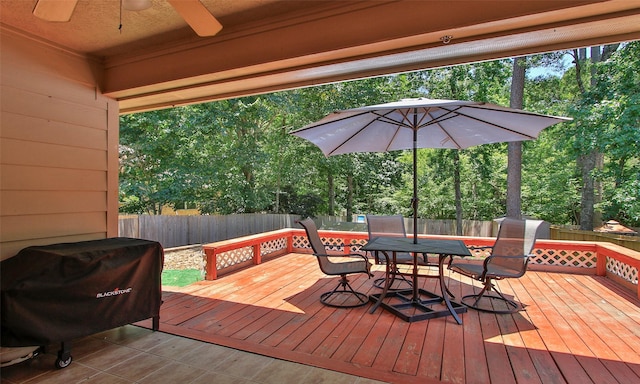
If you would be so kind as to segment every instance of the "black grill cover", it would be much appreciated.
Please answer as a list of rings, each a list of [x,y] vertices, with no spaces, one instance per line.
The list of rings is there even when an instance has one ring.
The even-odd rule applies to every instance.
[[[163,249],[159,243],[140,239],[122,238],[111,238],[100,240],[29,247],[22,250],[15,256],[0,262],[1,283],[1,334],[0,341],[2,346],[9,347],[44,345],[54,342],[67,341],[159,315],[161,300],[161,274],[163,263]]]

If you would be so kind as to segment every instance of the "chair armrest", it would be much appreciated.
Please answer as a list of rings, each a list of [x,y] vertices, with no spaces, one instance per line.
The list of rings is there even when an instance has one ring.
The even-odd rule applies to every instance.
[[[484,264],[485,266],[489,264],[495,259],[499,258],[504,259],[524,259],[526,260],[531,256],[527,255],[508,256],[492,255],[487,257],[484,260]]]
[[[482,278],[484,279],[486,275],[489,271],[489,267],[493,260],[498,259],[516,259],[523,260],[525,266],[522,271],[517,271],[517,273],[510,277],[515,277],[515,275],[522,276],[526,270],[526,265],[530,256],[528,255],[509,256],[491,255],[486,258],[483,263],[484,267],[484,270]]]
[[[356,258],[363,259],[368,262],[368,258],[364,255],[355,253],[347,254],[320,254],[312,253],[313,256],[320,257],[327,257],[342,258],[340,257],[349,258]]]
[[[353,253],[345,255],[344,256],[352,258],[358,258],[363,259],[363,260],[368,262],[369,260],[366,256],[361,254],[356,253]]]
[[[494,247],[493,245],[489,246],[475,246],[471,245],[471,246],[466,247],[471,250],[481,250],[492,249]]]
[[[363,246],[362,244],[343,244],[345,243],[339,244],[333,244],[323,243],[324,247],[327,248],[346,248],[357,247],[359,248]]]

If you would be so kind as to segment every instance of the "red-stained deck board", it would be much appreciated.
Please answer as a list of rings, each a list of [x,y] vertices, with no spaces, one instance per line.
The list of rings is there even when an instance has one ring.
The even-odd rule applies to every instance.
[[[485,352],[484,348],[477,347],[483,344],[482,330],[480,322],[478,311],[468,311],[464,316],[464,332],[465,366],[465,382],[471,384],[482,384],[490,382]]]
[[[630,362],[638,362],[639,358],[637,352],[625,343],[614,330],[614,324],[610,324],[611,327],[604,325],[599,319],[605,316],[593,306],[588,297],[583,296],[577,289],[578,284],[570,277],[564,278],[557,276],[548,276],[564,288],[560,290],[559,295],[571,310],[568,314],[568,318],[574,326],[575,330],[590,340],[590,347],[594,353],[616,380],[623,382],[633,382],[639,378],[627,364],[621,361],[623,359]],[[591,320],[592,325],[585,324],[586,320]]]
[[[195,328],[217,333],[221,335],[230,336],[241,329],[252,321],[256,321],[260,319],[252,314],[266,307],[269,308],[278,308],[283,307],[290,293],[290,287],[291,283],[284,285],[278,279],[272,278],[266,280],[262,286],[257,287],[252,286],[248,287],[253,292],[242,295],[236,295],[224,297],[225,300],[233,301],[234,299],[241,301],[226,309],[218,318],[216,322],[210,323],[205,327],[195,327]],[[252,301],[251,305],[244,304],[247,301]]]
[[[344,316],[338,309],[327,307],[319,312],[326,312],[326,317],[324,313],[319,313],[315,320],[298,329],[298,332],[302,333],[302,339],[293,348],[297,351],[310,354],[322,345],[335,329],[343,327]]]
[[[562,384],[566,383],[559,368],[554,362],[553,358],[550,353],[546,350],[545,343],[540,334],[532,325],[534,323],[531,319],[529,310],[519,313],[523,316],[513,316],[517,328],[522,338],[523,346],[527,351],[538,375],[540,379],[543,383],[556,384]],[[519,300],[528,303],[533,303],[532,299],[522,285],[522,281],[520,279],[509,282],[512,288]]]
[[[180,324],[187,321],[198,322],[198,317],[205,313],[209,312],[218,313],[226,307],[220,307],[221,303],[219,300],[211,300],[215,298],[223,297],[227,303],[231,303],[236,294],[239,286],[243,287],[244,292],[240,293],[243,297],[250,296],[264,292],[273,291],[273,287],[268,284],[270,279],[277,275],[278,270],[283,270],[276,267],[283,260],[279,260],[268,267],[263,269],[259,275],[250,273],[250,269],[239,272],[233,279],[221,279],[219,284],[214,286],[204,283],[193,284],[191,289],[187,288],[180,293],[173,293],[171,300],[165,298],[166,306],[166,313],[164,316],[168,323],[173,324]],[[183,295],[179,298],[175,295]],[[278,281],[275,278],[270,280]],[[185,325],[190,326],[191,322]]]
[[[498,315],[470,310],[461,316],[464,324],[458,326],[452,317],[437,318],[408,324],[381,308],[369,314],[370,305],[349,309],[326,307],[319,302],[320,294],[334,288],[339,278],[325,276],[319,269],[316,260],[308,255],[290,254],[226,275],[215,281],[201,282],[182,288],[169,288],[164,292],[160,318],[160,330],[280,358],[389,382],[406,383],[436,383],[441,382],[474,383],[629,383],[640,382],[640,301],[604,277],[530,271],[520,279],[499,282],[503,291],[526,305],[526,310],[512,315]],[[446,273],[450,288],[457,297],[479,290],[478,283],[452,273]],[[380,292],[365,275],[349,277],[354,288],[367,294]],[[420,287],[439,293],[437,279],[420,279]],[[383,266],[374,266],[376,278],[382,276]]]
[[[445,319],[441,317],[440,321],[435,321],[429,320],[420,362],[417,373],[417,377],[423,377],[433,379],[440,380],[441,369],[443,356],[445,327]]]
[[[525,288],[531,285],[529,280],[534,274],[528,274],[518,280],[522,285],[521,289],[515,288],[521,298],[528,297],[527,301],[530,305],[527,307],[526,314],[530,320],[529,324],[535,326],[534,330],[525,332],[530,335],[535,332],[539,336],[539,340],[535,340],[535,336],[530,336],[527,340],[533,340],[533,345],[528,347],[530,352],[535,352],[539,355],[537,351],[546,352],[551,358],[551,365],[546,358],[541,371],[539,368],[540,377],[550,378],[549,383],[562,383],[566,382],[571,384],[588,383],[591,381],[587,373],[583,370],[575,356],[569,353],[569,349],[564,343],[558,332],[545,314],[552,315],[553,309],[546,299],[535,290],[530,293]],[[546,310],[540,310],[546,306]]]
[[[227,288],[215,292],[211,297],[217,302],[210,305],[207,311],[184,322],[184,326],[198,330],[204,330],[215,332],[221,329],[233,319],[237,312],[254,310],[264,303],[265,297],[272,296],[265,304],[269,304],[269,300],[281,300],[286,298],[292,293],[281,290],[291,284],[292,279],[282,281],[278,275],[278,270],[286,272],[287,268],[271,268],[259,275],[260,278],[256,281],[256,276],[250,273],[251,269],[246,269],[238,273],[237,279],[223,279],[219,280],[224,283]],[[311,268],[302,268],[301,273],[305,272]],[[277,264],[285,264],[279,259]],[[245,303],[252,303],[251,306]]]
[[[336,351],[341,345],[345,344],[345,340],[357,331],[360,327],[367,326],[362,324],[361,319],[372,319],[374,315],[368,316],[344,316],[343,311],[335,311],[333,315],[340,316],[342,320],[339,325],[332,329],[330,333],[322,340],[321,344],[316,347],[312,352],[313,356],[324,357],[332,357]],[[367,307],[358,309],[361,310],[366,311]]]
[[[511,365],[503,338],[496,317],[497,315],[486,313],[481,313],[480,316],[483,332],[485,353],[487,358],[487,364],[491,382],[496,383],[516,383],[515,374],[511,369],[507,369],[507,364]]]
[[[466,379],[464,340],[465,331],[464,327],[458,325],[453,317],[445,317],[445,331],[444,340],[445,340],[443,352],[441,380],[446,382],[463,383]],[[471,281],[462,283],[460,276],[449,275],[449,281],[448,286],[451,292],[458,300],[472,288]],[[441,292],[437,288],[433,287],[433,292]],[[434,283],[439,283],[434,278]]]
[[[320,294],[329,290],[333,289],[335,284],[324,284],[319,288],[311,289],[303,291],[304,293],[298,296],[295,302],[297,307],[304,309],[302,314],[286,314],[287,321],[283,323],[281,327],[276,330],[269,336],[261,342],[261,344],[274,347],[285,341],[284,349],[291,350],[298,344],[294,342],[291,348],[286,347],[286,339],[292,337],[292,334],[307,322],[312,320],[317,312],[326,307],[317,301]]]
[[[339,309],[315,303],[313,307],[317,310],[314,314],[309,313],[309,315],[304,322],[300,322],[295,329],[291,331],[279,345],[279,347],[290,349],[311,351],[324,340],[334,327],[340,326],[340,320],[337,316],[332,317]],[[307,343],[303,349],[298,347],[306,341]],[[354,284],[354,289],[357,290],[361,287]],[[334,319],[330,323],[328,319]],[[310,298],[315,301],[315,297]]]
[[[372,325],[369,332],[350,362],[367,367],[373,366],[376,359],[379,356],[378,364],[386,370],[391,370],[392,365],[388,361],[395,361],[397,357],[398,351],[404,338],[404,332],[400,331],[407,326],[406,322],[400,323],[398,318],[388,313],[382,313],[377,322]],[[377,311],[383,311],[381,307]]]
[[[375,324],[379,322],[383,316],[389,314],[383,314],[382,310],[378,310],[372,314],[369,314],[368,307],[359,307],[357,313],[361,316],[357,326],[345,337],[344,341],[336,350],[332,356],[332,358],[345,361],[351,361],[353,357],[357,352],[360,346],[364,341]]]
[[[548,273],[540,275],[537,284],[538,287],[549,290],[547,294],[556,296],[553,305],[557,311],[551,321],[555,327],[562,327],[561,336],[569,347],[572,353],[576,354],[579,363],[592,380],[598,383],[617,383],[614,374],[607,369],[604,356],[611,356],[606,346],[603,346],[602,341],[582,321],[583,316],[592,317],[580,308],[578,311],[580,316],[575,313],[572,309],[573,305],[568,301],[568,297],[565,293],[567,288],[565,281],[555,279]]]
[[[443,358],[441,380],[448,382],[461,383],[465,382],[465,370],[464,347],[464,342],[463,338],[464,328],[458,325],[453,318],[446,318],[445,335],[445,340],[443,354]]]
[[[421,352],[423,348],[428,322],[424,321],[420,321],[409,324],[403,344],[393,368],[393,371],[405,374],[416,375],[420,361]]]

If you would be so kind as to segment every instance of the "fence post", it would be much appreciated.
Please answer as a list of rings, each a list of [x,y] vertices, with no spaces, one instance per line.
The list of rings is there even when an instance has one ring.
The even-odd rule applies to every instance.
[[[205,278],[207,280],[213,280],[217,279],[217,260],[216,253],[214,248],[204,248],[205,253],[206,257]]]
[[[287,253],[292,253],[293,251],[293,231],[289,231],[289,233],[286,239],[287,241]]]
[[[256,265],[260,264],[261,262],[261,245],[259,241],[258,244],[256,244],[252,246],[253,250],[253,264]]]
[[[607,257],[604,253],[600,251],[600,247],[596,246],[596,275],[599,276],[606,276],[607,272],[607,266],[606,268],[607,261]]]

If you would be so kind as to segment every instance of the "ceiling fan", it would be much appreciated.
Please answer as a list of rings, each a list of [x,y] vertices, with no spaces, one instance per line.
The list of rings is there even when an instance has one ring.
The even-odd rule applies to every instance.
[[[218,21],[199,0],[166,0],[173,7],[198,35],[203,37],[216,35],[222,29],[222,25]],[[32,13],[37,17],[47,21],[60,22],[68,22],[71,18],[78,0],[38,0]],[[121,0],[123,9],[136,10],[142,10],[151,7],[151,0]]]

